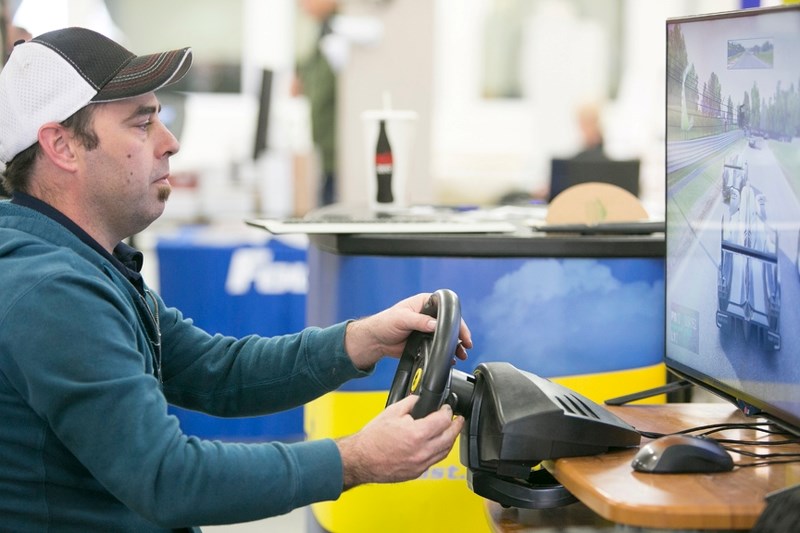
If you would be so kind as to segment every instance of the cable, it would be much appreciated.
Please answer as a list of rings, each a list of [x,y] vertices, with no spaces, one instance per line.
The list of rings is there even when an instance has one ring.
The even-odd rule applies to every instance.
[[[767,461],[769,460],[762,461],[758,461],[747,463],[734,462],[734,466],[742,468],[749,467],[754,467],[769,466],[779,464],[785,464],[796,463],[800,462],[800,458],[795,459],[781,460]]]
[[[637,430],[641,436],[654,439],[670,435],[692,435],[712,439],[721,444],[726,451],[755,459],[750,462],[735,462],[734,465],[738,467],[755,467],[800,462],[800,452],[780,452],[760,453],[748,450],[743,450],[735,446],[746,446],[769,447],[800,443],[800,440],[789,432],[770,422],[746,422],[742,423],[719,423],[703,425],[684,429],[673,433],[661,433],[642,430]],[[756,440],[736,439],[710,436],[716,433],[737,429],[742,430],[750,430],[770,435],[782,435],[790,438],[768,441]]]
[[[702,432],[698,435],[705,436],[722,431],[734,429],[750,429],[769,434],[784,435],[788,434],[785,430],[779,429],[770,429],[776,427],[771,422],[745,422],[743,423],[719,423],[697,426],[670,433],[651,432],[644,430],[637,430],[641,436],[654,439],[670,435],[690,434]],[[798,439],[793,439],[787,442],[800,442]]]
[[[777,464],[786,464],[800,462],[800,452],[796,453],[789,452],[787,453],[778,452],[768,453],[760,453],[747,450],[743,450],[732,447],[726,446],[724,448],[729,452],[736,453],[746,457],[756,459],[755,461],[747,462],[737,462],[733,464],[738,467],[750,467],[767,466]]]

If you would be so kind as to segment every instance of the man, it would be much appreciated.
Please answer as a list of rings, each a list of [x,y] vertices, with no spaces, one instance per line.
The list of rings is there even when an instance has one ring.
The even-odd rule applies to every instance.
[[[182,434],[175,418],[167,414],[167,402],[221,416],[256,415],[300,405],[368,372],[383,354],[398,356],[411,330],[432,331],[436,322],[419,312],[427,296],[415,295],[372,317],[276,338],[212,336],[199,329],[149,289],[139,273],[142,255],[121,241],[145,228],[161,214],[170,191],[169,160],[180,145],[159,119],[155,90],[179,79],[191,65],[191,50],[185,49],[138,57],[101,35],[82,28],[52,31],[15,47],[0,75],[0,161],[7,165],[4,177],[13,199],[0,202],[0,480],[0,521],[7,530],[154,531],[206,524],[242,522],[279,514],[316,501],[336,499],[342,491],[359,484],[413,479],[447,454],[464,422],[446,406],[418,421],[408,415],[417,397],[411,396],[393,404],[356,434],[335,441],[241,444],[202,441]],[[471,342],[468,328],[462,323],[457,357],[464,359]]]
[[[336,132],[337,126],[336,115],[337,93],[336,69],[332,65],[321,49],[322,40],[331,33],[331,21],[337,10],[337,0],[300,0],[298,3],[303,12],[318,24],[319,31],[312,48],[307,55],[298,60],[296,67],[296,75],[292,85],[292,95],[297,96],[302,94],[307,97],[310,107],[312,140],[319,153],[320,173],[321,182],[318,203],[322,206],[334,203],[336,199],[336,149]]]
[[[582,146],[579,152],[575,154],[574,159],[581,160],[607,160],[604,149],[604,144],[602,126],[599,105],[592,103],[587,103],[579,107],[576,116],[578,125],[581,135]]]

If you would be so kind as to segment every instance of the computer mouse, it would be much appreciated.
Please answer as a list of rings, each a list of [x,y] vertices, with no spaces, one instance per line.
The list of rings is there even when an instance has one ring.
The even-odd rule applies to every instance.
[[[731,471],[734,466],[733,459],[720,443],[711,438],[689,435],[676,434],[660,437],[642,446],[633,459],[632,466],[636,471],[650,473],[702,473]]]

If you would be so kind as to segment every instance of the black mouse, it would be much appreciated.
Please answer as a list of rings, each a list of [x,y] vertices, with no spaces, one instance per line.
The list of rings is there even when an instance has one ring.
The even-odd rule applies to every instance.
[[[713,439],[697,436],[676,434],[660,437],[644,445],[637,453],[632,462],[632,466],[636,471],[650,473],[699,473],[731,471],[734,466],[733,459],[720,443]]]

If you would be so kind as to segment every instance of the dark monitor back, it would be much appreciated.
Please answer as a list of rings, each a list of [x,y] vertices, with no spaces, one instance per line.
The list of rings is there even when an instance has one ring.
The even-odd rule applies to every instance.
[[[268,146],[270,116],[273,78],[273,72],[268,69],[263,69],[261,79],[261,88],[259,94],[259,102],[258,115],[256,125],[253,159],[258,159],[261,154],[267,150]]]
[[[572,186],[588,182],[598,182],[614,184],[630,192],[635,196],[639,197],[639,180],[640,162],[637,158],[633,160],[587,159],[556,159],[551,160],[551,178],[549,200],[551,200],[566,189]]]

